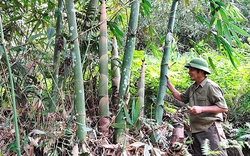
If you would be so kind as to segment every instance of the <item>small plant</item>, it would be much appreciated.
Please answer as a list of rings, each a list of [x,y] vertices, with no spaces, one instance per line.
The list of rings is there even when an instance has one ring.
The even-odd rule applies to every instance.
[[[239,140],[249,140],[250,138],[250,123],[248,122],[246,123],[245,124],[242,128],[237,129],[239,130],[238,131],[237,135]]]
[[[137,129],[135,130],[139,130],[140,128],[140,121],[139,121],[141,108],[140,107],[140,103],[138,98],[137,100],[135,99],[132,100],[132,106],[130,115],[129,112],[125,109],[124,109],[127,122],[131,125],[129,126],[133,126],[130,128],[134,128],[133,127]]]
[[[212,155],[210,154],[216,155],[220,155],[221,153],[221,151],[212,151],[210,147],[210,141],[207,139],[205,139],[203,144],[202,145],[202,151],[203,155]]]

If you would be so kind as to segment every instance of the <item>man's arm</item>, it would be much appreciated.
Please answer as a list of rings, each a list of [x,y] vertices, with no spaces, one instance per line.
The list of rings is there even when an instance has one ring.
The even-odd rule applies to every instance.
[[[180,94],[175,88],[172,84],[168,76],[166,74],[167,82],[167,87],[171,92],[174,97],[175,98],[180,101],[182,102],[182,100]]]
[[[190,113],[195,114],[206,113],[204,112],[209,113],[221,113],[226,112],[229,110],[226,108],[221,108],[216,105],[211,105],[213,106],[194,106],[190,108]]]

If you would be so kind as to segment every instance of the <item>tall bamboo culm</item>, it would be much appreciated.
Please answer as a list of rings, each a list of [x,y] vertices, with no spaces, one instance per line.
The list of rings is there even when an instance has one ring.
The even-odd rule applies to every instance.
[[[59,73],[60,55],[61,50],[62,52],[63,41],[63,37],[61,36],[62,18],[63,3],[62,0],[58,0],[58,12],[59,12],[57,17],[56,28],[55,46],[54,49],[53,66],[53,83],[52,87],[53,93],[52,101],[50,105],[50,112],[53,112],[55,109],[58,99],[58,94],[60,90],[59,88],[58,81]]]
[[[126,124],[124,116],[124,109],[128,109],[125,106],[126,96],[129,86],[131,71],[131,67],[135,45],[136,37],[136,33],[138,25],[139,10],[140,6],[140,1],[138,0],[134,0],[131,5],[131,11],[130,15],[128,32],[125,49],[123,61],[122,65],[121,78],[119,90],[119,105],[118,114],[115,121],[121,127],[117,128],[116,127],[115,136],[115,142],[119,142],[120,143],[125,144],[124,141],[126,140],[124,135],[126,127]]]
[[[83,78],[81,60],[79,45],[77,28],[75,12],[74,4],[73,0],[66,0],[67,17],[68,21],[69,28],[69,32],[71,43],[71,48],[73,64],[74,74],[74,101],[76,113],[75,115],[76,117],[77,131],[76,131],[79,142],[82,143],[84,142],[86,138],[86,134],[85,130],[86,126],[86,121],[85,102],[84,91]]]
[[[170,49],[173,37],[173,30],[175,18],[176,11],[178,4],[178,0],[174,0],[172,1],[171,12],[169,18],[167,34],[165,42],[164,52],[161,64],[161,68],[160,79],[159,87],[157,97],[156,116],[155,115],[158,124],[161,124],[162,122],[163,112],[164,102],[164,98],[166,90],[166,86],[167,82],[165,75],[167,74],[168,70],[168,61],[170,53]]]

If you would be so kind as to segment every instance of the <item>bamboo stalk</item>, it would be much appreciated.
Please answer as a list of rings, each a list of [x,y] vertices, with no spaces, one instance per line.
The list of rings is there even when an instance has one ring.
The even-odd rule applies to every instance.
[[[52,101],[50,107],[50,112],[51,112],[55,111],[55,107],[57,103],[58,99],[58,94],[60,90],[58,89],[60,88],[58,82],[59,72],[60,56],[60,52],[62,49],[63,44],[63,40],[61,36],[62,18],[62,9],[63,11],[62,2],[63,4],[62,0],[58,0],[58,5],[59,13],[57,17],[56,28],[56,32],[55,45],[54,50],[53,67],[53,83],[52,87],[53,93]]]
[[[77,28],[75,11],[74,2],[73,0],[66,0],[66,5],[68,22],[70,35],[71,44],[72,50],[71,48],[72,54],[73,65],[74,73],[74,100],[76,113],[77,133],[77,139],[78,137],[80,143],[84,143],[86,139],[86,122],[85,101],[84,92],[83,77],[81,61],[81,57],[80,52],[79,43],[78,39],[75,39],[78,35]],[[73,41],[74,38],[75,40]]]
[[[10,65],[8,56],[6,50],[4,40],[4,35],[2,25],[2,20],[0,15],[0,23],[1,39],[1,46],[3,47],[4,55],[5,56],[8,69],[9,77],[11,92],[12,102],[12,106],[14,118],[14,125],[16,140],[17,152],[18,156],[21,156],[20,139],[19,131],[18,126],[17,112],[16,107],[14,86],[13,81],[11,67]]]
[[[140,2],[139,0],[134,0],[132,3],[131,7],[131,11],[130,15],[129,24],[125,49],[123,61],[122,68],[121,78],[119,90],[119,103],[118,114],[116,117],[116,121],[119,125],[123,125],[121,127],[116,129],[115,136],[115,141],[121,143],[122,143],[126,140],[124,135],[126,127],[126,125],[124,115],[124,109],[128,109],[125,104],[126,100],[127,93],[129,86],[131,71],[131,66],[135,47],[136,35],[136,30],[137,32],[139,14]]]
[[[161,124],[162,122],[163,113],[164,97],[165,96],[167,80],[166,81],[165,75],[167,74],[168,70],[168,61],[170,53],[170,48],[173,38],[173,29],[175,18],[175,16],[178,4],[178,0],[173,0],[171,9],[171,13],[169,17],[168,28],[167,32],[167,36],[165,42],[164,52],[161,64],[161,68],[160,79],[159,87],[157,96],[156,111],[156,117],[155,115],[158,124]]]

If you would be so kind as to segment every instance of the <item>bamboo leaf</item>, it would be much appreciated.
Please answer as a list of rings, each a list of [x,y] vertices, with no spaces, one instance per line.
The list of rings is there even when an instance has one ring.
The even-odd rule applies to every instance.
[[[121,37],[124,37],[124,33],[121,31],[117,25],[111,22],[110,21],[108,25],[110,30],[114,35],[115,37],[116,35],[117,42],[119,46],[123,46],[122,45]]]
[[[209,63],[214,70],[216,67],[214,63],[213,62],[212,58],[210,57],[208,57]]]
[[[232,42],[231,35],[229,29],[228,30],[228,25],[224,24],[223,26],[224,30],[224,34],[227,40],[230,44],[231,46]]]
[[[225,7],[227,6],[223,3],[219,1],[214,2],[221,7]]]
[[[230,32],[232,33],[237,44],[237,45],[241,44],[241,41],[237,34],[233,31]]]
[[[210,23],[209,27],[211,28],[214,24],[216,18],[215,17],[214,15],[210,20]]]
[[[206,18],[201,17],[198,15],[196,16],[195,16],[197,20],[201,23],[207,25],[205,26],[209,27],[209,22],[204,19]]]
[[[41,33],[40,34],[32,35],[28,40],[28,42],[31,42],[40,37],[44,35]]]
[[[229,24],[229,21],[227,16],[225,12],[224,13],[224,9],[219,9],[219,12],[223,20],[226,24]]]
[[[246,36],[249,37],[250,35],[244,30],[233,24],[230,24],[230,28],[232,29],[236,32],[242,35],[242,36]]]
[[[210,40],[211,34],[213,32],[209,31],[208,32],[207,36],[205,40],[206,42]]]
[[[135,103],[135,100],[133,100],[132,107],[132,121],[134,125],[138,120],[140,116],[140,102],[138,97],[138,101],[137,99]]]
[[[150,26],[149,25],[149,30],[150,38],[152,38],[153,40],[154,36],[154,31],[155,33],[154,27]]]
[[[235,7],[237,6],[231,5],[230,8],[232,14],[235,18],[234,17],[235,21],[242,22],[246,22],[247,20],[244,16],[239,9],[240,8]]]
[[[231,47],[229,43],[226,39],[221,36],[219,38],[222,43],[224,48],[227,52],[229,58],[233,66],[237,69],[237,67],[234,60],[235,57],[233,56]]]
[[[16,16],[18,17],[10,18],[10,21],[14,21],[19,20],[23,17],[21,16]]]
[[[112,26],[113,26],[116,36],[119,36],[124,37],[124,34],[120,28],[119,30],[119,26],[118,28],[117,24],[113,24]]]
[[[143,13],[145,13],[145,15],[150,15],[150,8],[152,7],[149,1],[147,0],[142,0],[142,3],[140,5],[143,9]]]
[[[123,108],[126,119],[127,122],[131,125],[133,125],[133,122],[130,116],[128,111],[125,106]]]
[[[166,40],[166,36],[163,36],[160,40],[160,44],[161,44]]]
[[[249,140],[250,138],[250,134],[246,134],[241,136],[238,138],[244,140]]]
[[[32,33],[36,30],[37,30],[40,25],[41,25],[41,21],[39,21],[41,20],[37,21],[34,28],[32,29],[31,33]]]
[[[204,52],[206,52],[206,49],[205,48],[201,46],[197,43],[194,42],[195,45],[197,49],[200,49],[197,51],[201,51],[200,50]]]
[[[143,0],[143,3],[147,5],[147,6],[151,8],[152,7],[151,3],[147,0]]]
[[[22,8],[22,4],[17,0],[13,0],[16,5],[18,8]]]
[[[51,38],[52,38],[56,31],[55,32],[55,28],[48,28],[47,31],[47,37],[49,41]]]
[[[161,51],[160,53],[156,45],[152,43],[151,45],[151,49],[154,56],[157,57],[162,56],[162,55]]]
[[[232,53],[231,47],[230,44],[224,37],[220,36],[219,38],[221,42],[222,43],[225,50],[231,53]]]
[[[223,32],[222,29],[221,21],[222,20],[218,19],[216,25],[218,35],[221,36]]]
[[[146,15],[150,15],[150,8],[147,4],[143,3],[141,3],[141,7],[143,11],[142,13]]]
[[[29,136],[36,134],[46,134],[46,132],[42,131],[43,130],[33,129],[29,134]]]
[[[217,47],[217,49],[220,49],[220,42],[218,37],[215,33],[214,35],[215,40]]]

